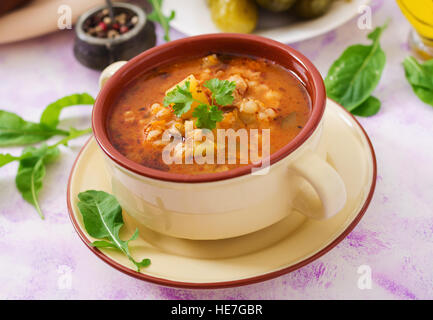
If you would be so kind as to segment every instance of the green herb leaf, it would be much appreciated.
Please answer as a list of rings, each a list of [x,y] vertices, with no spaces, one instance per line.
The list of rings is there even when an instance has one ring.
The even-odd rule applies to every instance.
[[[41,124],[51,128],[56,128],[59,123],[59,117],[62,110],[66,107],[80,105],[93,105],[95,101],[93,97],[86,93],[80,94],[73,94],[62,98],[52,103],[46,107],[42,114],[40,121]]]
[[[380,100],[373,96],[371,96],[360,105],[350,112],[353,114],[359,116],[367,117],[372,116],[378,113],[380,109],[381,105],[381,104]]]
[[[413,90],[418,97],[420,99],[424,102],[432,106],[433,106],[433,59],[425,62],[421,64],[413,57],[408,57],[404,60],[403,64],[405,71],[405,75]]]
[[[19,116],[13,113],[2,110],[0,110],[0,147],[15,145],[23,145],[37,143],[48,139],[55,135],[65,135],[69,133],[67,131],[45,127],[37,123],[26,121]]]
[[[66,145],[70,140],[91,132],[91,128],[84,130],[77,130],[72,128],[68,136],[51,146],[44,144],[40,148],[28,147],[24,149],[20,157],[13,157],[14,159],[6,155],[5,160],[5,164],[15,160],[20,160],[17,175],[15,180],[17,188],[20,192],[25,200],[34,206],[42,219],[44,219],[44,216],[40,207],[38,199],[38,195],[42,188],[43,184],[43,179],[46,173],[45,165],[55,161],[60,153],[58,146],[62,144]]]
[[[60,114],[62,109],[69,106],[84,104],[93,104],[94,100],[89,94],[84,93],[82,94],[73,94],[60,99],[46,107],[40,119],[40,123],[30,122],[23,119],[19,116],[11,112],[0,110],[0,147],[15,145],[21,145],[32,144],[46,140],[56,135],[69,135],[68,131],[57,129]]]
[[[197,127],[201,128],[214,129],[216,126],[216,122],[222,121],[223,117],[223,112],[216,106],[209,106],[205,104],[201,104],[195,108],[193,112],[193,116],[197,118],[197,122],[196,123]]]
[[[167,93],[164,99],[164,106],[167,107],[173,104],[173,108],[175,115],[179,117],[183,114],[189,111],[194,100],[190,91],[190,82],[185,80],[185,83],[176,86],[176,88]]]
[[[327,94],[330,98],[335,100],[345,107],[347,110],[352,111],[370,97],[380,80],[386,61],[385,52],[381,49],[379,40],[381,35],[387,26],[387,22],[384,26],[377,28],[367,36],[373,41],[372,45],[354,45],[347,48],[343,53],[332,65],[325,80]]]
[[[98,248],[108,248],[117,249],[117,247],[112,243],[105,241],[94,241],[91,245]]]
[[[86,134],[92,133],[92,128],[88,128],[83,130],[78,130],[74,128],[70,128],[70,130],[67,137],[64,138],[59,141],[54,145],[51,147],[55,147],[61,145],[68,146],[68,142],[71,140],[75,139]]]
[[[186,80],[183,84],[178,85],[165,96],[164,101],[164,107],[173,106],[174,114],[179,117],[190,110],[193,102],[198,102],[199,104],[193,111],[192,116],[198,118],[196,123],[197,127],[202,128],[214,129],[216,126],[216,122],[222,121],[223,117],[223,112],[215,105],[210,106],[194,99],[190,90],[190,82]],[[208,81],[207,80],[204,86],[208,88],[212,93],[213,98],[218,104],[223,106],[232,104],[234,98],[232,94],[236,86],[235,82],[230,82],[226,80],[212,79]]]
[[[233,91],[234,91],[236,87],[236,83],[233,81],[224,80],[220,80],[216,78],[214,78],[205,82],[204,86],[212,92],[212,96],[214,100],[218,104],[222,106],[226,106],[232,104],[234,99],[233,95]]]
[[[175,13],[172,9],[169,16],[165,16],[162,12],[162,0],[149,0],[149,1],[153,8],[153,11],[147,16],[149,20],[159,23],[164,30],[164,40],[166,41],[170,41],[170,34],[169,36],[170,27],[169,22],[175,18]]]
[[[124,224],[122,214],[122,210],[118,202],[114,196],[102,191],[89,190],[78,194],[78,207],[83,217],[84,225],[90,236],[99,239],[104,239],[104,241],[96,241],[91,245],[101,248],[115,248],[125,254],[136,267],[139,273],[141,267],[145,267],[151,264],[149,259],[144,259],[141,261],[136,261],[131,255],[129,249],[129,242],[135,240],[138,236],[138,229],[129,240],[125,241],[121,240],[118,233]]]
[[[23,159],[20,160],[19,166],[16,178],[16,184],[17,188],[20,192],[25,200],[34,206],[42,219],[44,219],[44,216],[40,208],[38,200],[38,195],[42,187],[42,182],[46,172],[45,165],[54,161],[58,156],[60,152],[57,147],[49,147],[44,143],[40,148],[28,147],[23,150],[23,156],[26,155]]]
[[[8,153],[9,154],[0,154],[0,167],[4,166],[5,165],[14,161],[22,160],[23,156],[17,157],[12,155]]]

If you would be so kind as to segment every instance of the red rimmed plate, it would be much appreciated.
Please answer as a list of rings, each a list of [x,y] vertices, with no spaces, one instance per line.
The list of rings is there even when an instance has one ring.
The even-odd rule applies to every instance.
[[[313,261],[328,252],[344,239],[357,224],[365,213],[373,195],[376,181],[376,161],[374,151],[368,136],[353,116],[340,106],[328,99],[325,117],[323,136],[319,150],[339,172],[343,178],[348,192],[348,203],[337,215],[327,221],[316,221],[307,219],[295,212],[282,221],[272,226],[249,235],[231,239],[211,241],[195,241],[168,237],[149,230],[141,234],[139,239],[131,243],[131,254],[138,260],[146,257],[152,260],[152,265],[138,273],[128,259],[118,252],[110,249],[100,250],[89,245],[93,240],[85,231],[81,216],[76,205],[78,193],[90,189],[103,190],[111,193],[110,179],[105,169],[103,155],[93,138],[83,147],[72,169],[68,186],[67,199],[70,218],[81,239],[93,253],[114,268],[139,279],[167,286],[187,288],[221,288],[245,285],[270,279],[293,271]],[[134,228],[125,215],[125,226],[122,230],[122,237],[128,237]]]

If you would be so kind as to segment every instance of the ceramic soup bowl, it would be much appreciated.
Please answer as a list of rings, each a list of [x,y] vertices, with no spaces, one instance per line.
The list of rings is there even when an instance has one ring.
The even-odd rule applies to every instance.
[[[101,76],[102,88],[95,103],[92,119],[94,135],[106,161],[112,185],[112,191],[124,210],[124,214],[140,228],[144,227],[174,237],[202,240],[221,239],[239,236],[253,232],[274,224],[296,210],[309,218],[320,219],[330,218],[342,209],[346,202],[346,188],[340,176],[317,151],[321,136],[326,97],[323,81],[318,71],[308,59],[291,47],[272,40],[251,35],[227,34],[212,34],[176,40],[148,50],[128,62],[119,62],[107,68]],[[312,109],[306,125],[292,141],[270,156],[270,166],[265,174],[252,173],[252,164],[224,172],[196,175],[175,174],[146,167],[128,159],[115,149],[108,138],[107,129],[108,115],[113,102],[131,80],[158,67],[190,56],[204,56],[210,52],[247,55],[269,59],[292,71],[304,85],[310,97]]]

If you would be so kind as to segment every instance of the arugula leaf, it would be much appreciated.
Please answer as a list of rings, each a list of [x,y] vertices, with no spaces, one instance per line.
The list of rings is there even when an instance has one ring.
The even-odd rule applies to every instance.
[[[15,182],[18,190],[19,190],[25,200],[34,206],[42,219],[44,219],[44,216],[40,208],[38,200],[38,195],[42,187],[42,181],[46,173],[45,165],[54,161],[58,156],[60,152],[57,147],[51,148],[44,144],[39,148],[28,147],[23,150],[23,154],[31,154],[20,160],[19,166]]]
[[[52,148],[56,147],[60,145],[68,146],[68,142],[71,140],[75,139],[86,134],[92,133],[92,128],[88,128],[83,130],[78,130],[74,128],[70,128],[70,130],[68,136],[62,139],[55,144],[56,145],[51,146]]]
[[[223,113],[218,107],[213,105],[209,107],[209,106],[205,104],[201,104],[195,108],[193,112],[193,116],[197,118],[197,122],[196,123],[197,127],[202,128],[214,129],[216,126],[216,122],[222,121],[223,117]]]
[[[62,110],[66,107],[80,105],[93,105],[95,101],[93,97],[86,93],[80,94],[73,94],[62,98],[52,103],[46,107],[42,114],[40,119],[40,123],[48,127],[52,128],[56,128],[59,123],[59,117]]]
[[[327,94],[330,98],[335,100],[345,107],[348,111],[352,111],[369,98],[379,82],[386,62],[385,52],[381,49],[379,40],[388,23],[383,26],[378,27],[367,36],[373,42],[372,45],[354,45],[347,48],[343,53],[332,65],[325,80]]]
[[[4,166],[5,165],[14,161],[17,161],[22,159],[28,155],[28,154],[23,155],[18,157],[12,155],[8,153],[6,154],[0,154],[0,167]]]
[[[55,161],[60,153],[58,146],[62,144],[67,145],[68,141],[88,133],[91,132],[91,128],[84,130],[77,130],[72,128],[68,136],[51,146],[44,144],[40,148],[28,147],[23,150],[21,157],[13,157],[14,159],[7,157],[8,163],[15,160],[20,160],[17,175],[15,180],[17,188],[20,192],[25,200],[34,206],[42,219],[44,219],[44,216],[40,207],[38,199],[38,195],[42,188],[43,184],[43,179],[46,173],[45,165]]]
[[[422,101],[432,106],[433,106],[433,59],[420,64],[415,58],[410,56],[405,59],[403,63],[406,78],[410,84],[414,92],[418,97]]]
[[[52,128],[47,128],[38,123],[30,122],[26,121],[19,116],[13,113],[2,110],[0,110],[0,147],[15,145],[20,145],[31,144],[46,140],[55,135],[65,135],[69,133],[63,130]]]
[[[373,115],[377,114],[380,109],[381,105],[381,104],[380,100],[373,96],[371,96],[360,105],[350,112],[352,113],[352,114],[365,117],[373,116]]]
[[[41,116],[40,123],[30,122],[23,119],[14,113],[0,110],[0,147],[15,145],[23,145],[32,144],[46,140],[56,135],[69,135],[68,131],[57,129],[59,122],[59,118],[61,110],[66,107],[83,104],[93,104],[94,100],[89,94],[84,93],[82,94],[75,94],[64,97],[47,106]]]
[[[173,104],[173,108],[175,115],[179,117],[183,114],[189,111],[194,100],[190,91],[190,82],[185,80],[185,83],[176,86],[176,88],[167,93],[165,97],[163,102],[165,107],[167,107]]]
[[[162,0],[149,0],[149,1],[153,8],[153,11],[147,16],[149,20],[159,23],[164,30],[164,40],[166,41],[170,41],[170,34],[169,36],[170,27],[169,22],[175,18],[175,11],[171,11],[169,16],[165,16],[162,12],[161,8],[162,6]]]
[[[233,81],[224,80],[220,80],[216,78],[214,78],[205,82],[204,86],[212,92],[212,96],[216,103],[222,106],[226,106],[231,104],[234,100],[233,93],[236,87],[236,83]]]
[[[78,197],[79,201],[77,205],[82,215],[85,228],[90,236],[101,240],[92,242],[92,245],[99,248],[114,248],[120,251],[127,256],[130,261],[134,264],[139,272],[141,267],[146,267],[150,265],[150,259],[144,259],[141,261],[136,261],[131,255],[129,249],[129,242],[138,238],[138,229],[136,229],[132,237],[126,241],[121,240],[118,233],[124,224],[121,207],[115,197],[103,191],[89,190],[84,192],[79,193]]]
[[[0,154],[0,167],[1,167],[12,162],[22,160],[26,158],[33,157],[35,153],[31,152],[22,152],[24,153],[20,156],[14,156],[8,153],[6,154]],[[76,138],[85,134],[93,132],[91,128],[83,130],[77,130],[73,128],[70,129],[69,135],[51,147],[52,148],[56,147],[61,144],[67,146],[68,141]]]

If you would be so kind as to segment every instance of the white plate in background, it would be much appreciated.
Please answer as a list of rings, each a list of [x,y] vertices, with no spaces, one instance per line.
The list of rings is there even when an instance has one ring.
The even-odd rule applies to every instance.
[[[264,10],[260,10],[258,28],[252,33],[266,37],[285,43],[291,43],[308,39],[320,35],[336,28],[348,21],[360,13],[360,8],[370,2],[370,0],[336,0],[326,14],[318,18],[304,21],[300,21],[295,19],[286,12],[278,13],[272,13]],[[211,19],[210,10],[207,5],[205,0],[163,0],[163,12],[168,13],[172,10],[176,10],[176,17],[171,23],[172,27],[189,36],[221,32],[214,24]]]

